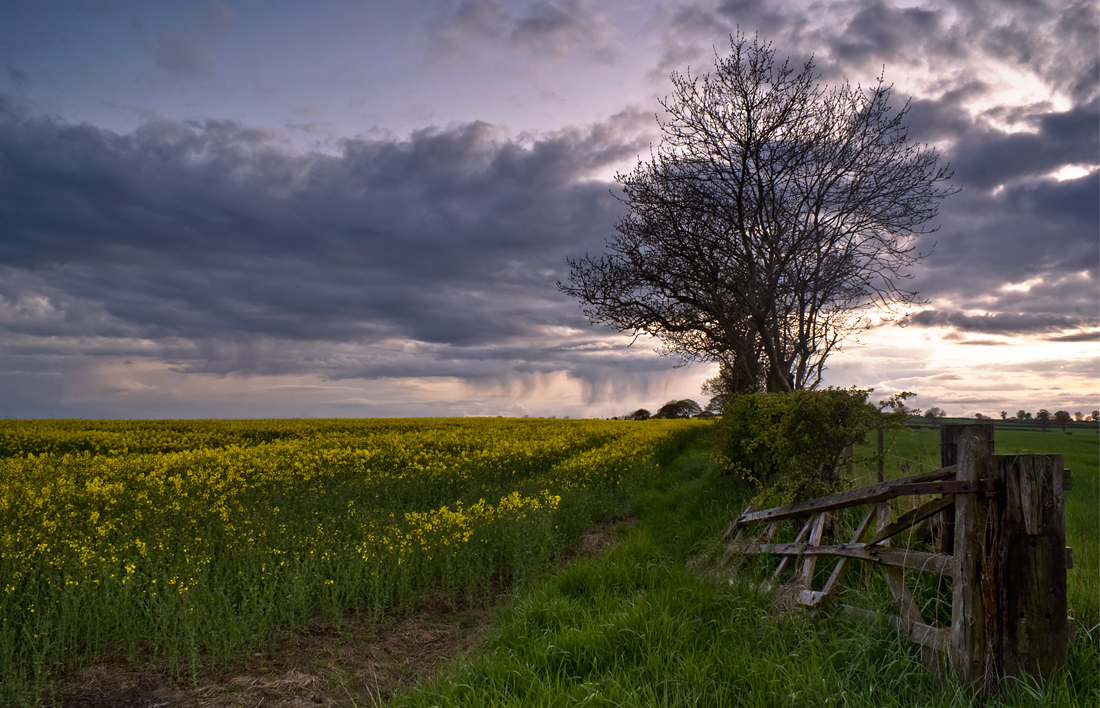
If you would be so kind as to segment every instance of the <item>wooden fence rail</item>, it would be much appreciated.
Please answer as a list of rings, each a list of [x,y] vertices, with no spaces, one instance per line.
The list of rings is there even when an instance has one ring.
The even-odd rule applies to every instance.
[[[747,509],[726,531],[733,549],[742,554],[778,554],[780,563],[766,584],[775,585],[792,564],[800,565],[788,584],[794,597],[803,605],[816,607],[831,597],[852,560],[871,562],[881,570],[900,613],[884,616],[894,628],[921,645],[926,660],[936,671],[946,661],[957,678],[985,693],[1003,677],[1026,675],[1047,677],[1066,664],[1072,628],[1066,601],[1066,575],[1071,556],[1065,545],[1063,493],[1071,486],[1061,455],[993,455],[992,425],[942,427],[940,469],[795,504],[764,510]],[[936,574],[951,593],[951,622],[947,627],[925,620],[906,582],[904,570]],[[940,534],[936,553],[890,546],[891,538],[931,517],[937,517]],[[832,513],[859,506],[868,507],[849,539],[824,542]],[[891,501],[904,496],[941,495],[894,517]],[[788,519],[802,522],[792,543],[773,543],[780,522]],[[816,559],[825,555],[838,560],[820,588],[814,590]],[[868,620],[884,615],[844,605],[845,612]]]

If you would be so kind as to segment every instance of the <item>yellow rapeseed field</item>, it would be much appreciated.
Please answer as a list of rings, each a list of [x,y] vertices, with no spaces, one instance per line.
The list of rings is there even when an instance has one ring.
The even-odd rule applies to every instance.
[[[515,419],[360,420],[144,421],[0,421],[0,678],[0,695],[46,681],[58,667],[119,650],[138,656],[165,656],[176,668],[206,659],[227,660],[253,647],[277,627],[294,628],[319,612],[330,619],[352,611],[379,618],[432,592],[474,598],[499,579],[520,578],[541,567],[592,521],[613,513],[623,483],[700,428],[698,421],[626,421]]]

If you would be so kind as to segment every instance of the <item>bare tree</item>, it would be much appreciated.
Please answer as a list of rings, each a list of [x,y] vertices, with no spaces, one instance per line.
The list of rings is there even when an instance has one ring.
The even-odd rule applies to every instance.
[[[716,57],[715,72],[700,78],[673,73],[673,96],[661,102],[670,117],[659,124],[664,137],[657,151],[628,174],[617,174],[629,212],[618,223],[605,256],[569,260],[571,281],[558,287],[579,299],[589,319],[635,335],[652,334],[684,361],[718,361],[733,390],[814,388],[821,380],[826,358],[843,340],[866,326],[861,311],[873,305],[895,315],[918,298],[900,285],[921,257],[912,243],[938,213],[939,200],[956,190],[943,186],[951,173],[937,166],[936,150],[910,143],[903,122],[909,105],[895,112],[889,104],[891,89],[881,78],[868,89],[846,83],[831,89],[821,87],[811,59],[797,72],[786,62],[777,65],[771,46],[737,36],[728,57]]]

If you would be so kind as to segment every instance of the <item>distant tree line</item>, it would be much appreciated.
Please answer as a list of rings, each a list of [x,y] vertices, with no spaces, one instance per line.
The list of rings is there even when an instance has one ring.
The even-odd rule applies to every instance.
[[[671,400],[660,407],[656,413],[644,408],[613,418],[619,420],[708,418],[721,416],[730,398],[728,381],[721,374],[703,383],[701,392],[711,398],[704,408],[692,399]],[[1072,413],[1062,410],[1051,413],[1045,408],[1033,414],[1021,408],[1011,419],[1007,411],[999,411],[1000,420],[1037,424],[1044,432],[1053,424],[1060,426],[1064,433],[1072,423],[1100,423],[1100,411],[1093,411],[1087,416],[1081,411]],[[934,406],[921,413],[910,411],[913,415],[920,414],[923,418],[937,425],[949,415],[942,408]],[[993,416],[975,412],[975,420],[996,420]]]
[[[641,408],[629,414],[615,418],[622,420],[674,419],[681,419],[701,417],[712,417],[716,414],[709,405],[704,409],[696,401],[688,399],[672,400],[663,405],[655,414],[644,408]]]
[[[1010,419],[1007,411],[1001,411],[999,415],[1001,420],[1007,421],[1012,420],[1023,422],[1032,422],[1039,425],[1045,432],[1052,423],[1060,426],[1064,432],[1073,423],[1100,422],[1100,411],[1093,411],[1087,418],[1084,413],[1079,411],[1072,414],[1064,410],[1059,410],[1052,414],[1046,409],[1040,409],[1035,415],[1023,409],[1016,411],[1014,418]],[[931,407],[923,413],[923,417],[934,423],[948,416],[940,407]],[[992,416],[976,413],[974,417],[978,420],[995,420]]]

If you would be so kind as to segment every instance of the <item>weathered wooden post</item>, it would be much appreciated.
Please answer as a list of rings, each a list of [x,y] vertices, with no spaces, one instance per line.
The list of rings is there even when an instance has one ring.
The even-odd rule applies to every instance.
[[[1066,592],[1067,552],[1065,545],[1064,499],[1065,480],[1062,455],[991,455],[983,426],[968,426],[957,437],[957,480],[966,483],[992,477],[997,491],[988,499],[979,493],[955,494],[955,542],[950,660],[958,680],[988,692],[1001,677],[1028,675],[1045,679],[1067,664],[1070,633]]]
[[[994,427],[992,423],[987,424],[961,425],[944,425],[940,427],[941,437],[940,446],[941,456],[940,467],[955,465],[958,461],[958,441],[965,429],[972,428],[981,430],[988,444],[988,451],[990,455],[994,454]],[[950,554],[954,553],[954,508],[948,508],[939,514],[939,526],[937,535],[939,552]]]
[[[993,669],[998,677],[1030,675],[1045,678],[1067,664],[1070,634],[1067,600],[1067,552],[1065,542],[1064,497],[1064,471],[1062,455],[994,456],[991,471],[1003,493],[994,534],[996,546],[988,551],[999,559],[994,581],[996,621],[999,629]]]
[[[994,620],[988,617],[983,605],[982,574],[985,557],[986,505],[976,494],[955,494],[954,513],[954,560],[951,639],[949,650],[953,671],[960,681],[967,684],[986,683],[986,623]],[[990,458],[985,431],[976,426],[966,426],[957,437],[957,482],[973,482],[986,477]]]
[[[995,454],[994,437],[994,425],[990,423],[977,423],[968,425],[944,425],[940,427],[941,437],[940,445],[941,451],[941,468],[956,464],[958,460],[958,445],[961,439],[963,432],[969,429],[980,431],[987,442],[989,455]]]

